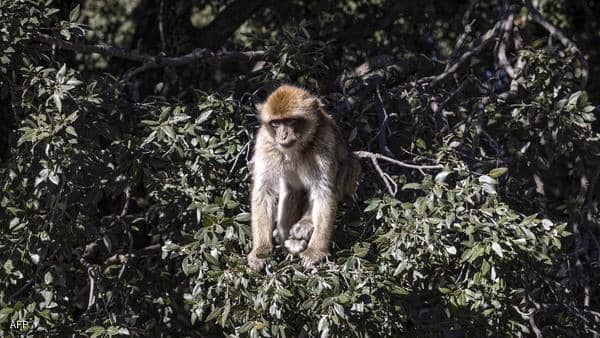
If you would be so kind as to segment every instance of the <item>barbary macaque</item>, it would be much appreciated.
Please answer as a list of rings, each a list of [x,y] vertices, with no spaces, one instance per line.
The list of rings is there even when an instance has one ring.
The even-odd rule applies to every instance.
[[[257,271],[262,270],[272,249],[272,233],[275,223],[281,241],[289,252],[300,255],[304,267],[309,267],[325,258],[328,254],[337,205],[344,197],[355,193],[361,172],[360,163],[354,154],[349,151],[338,127],[332,117],[324,111],[318,98],[301,88],[289,85],[282,85],[273,92],[263,104],[257,105],[258,115],[261,125],[257,133],[253,161],[253,185],[251,195],[252,249],[248,256],[248,266]]]

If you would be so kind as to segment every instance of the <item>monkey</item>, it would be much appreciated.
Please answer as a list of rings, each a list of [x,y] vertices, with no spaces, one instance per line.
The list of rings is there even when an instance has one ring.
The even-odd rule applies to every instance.
[[[276,225],[281,244],[288,242],[288,251],[299,254],[303,266],[309,268],[328,256],[337,205],[344,197],[355,193],[361,173],[361,168],[357,157],[349,151],[334,120],[322,107],[320,100],[305,89],[290,85],[282,85],[269,95],[265,102],[257,105],[257,116],[260,123],[256,136],[253,158],[251,200],[251,220],[252,248],[247,257],[248,266],[255,271],[262,270],[272,249],[271,233]]]

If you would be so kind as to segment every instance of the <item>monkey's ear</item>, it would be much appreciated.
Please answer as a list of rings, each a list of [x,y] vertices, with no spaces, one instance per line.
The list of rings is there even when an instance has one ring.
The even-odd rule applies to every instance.
[[[263,120],[263,112],[264,103],[256,103],[255,106],[256,112],[256,116],[259,122],[262,122]]]

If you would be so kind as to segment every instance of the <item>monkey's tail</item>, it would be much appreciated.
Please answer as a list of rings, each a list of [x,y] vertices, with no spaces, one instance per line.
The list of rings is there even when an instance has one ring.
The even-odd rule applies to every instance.
[[[353,196],[355,195],[360,181],[362,176],[362,170],[360,162],[357,156],[352,153],[350,153],[344,164],[344,174],[342,178],[343,190],[345,196]]]

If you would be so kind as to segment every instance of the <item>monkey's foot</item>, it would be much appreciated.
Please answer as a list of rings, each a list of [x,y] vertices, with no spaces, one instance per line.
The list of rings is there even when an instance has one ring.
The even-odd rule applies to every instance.
[[[325,251],[309,248],[305,249],[307,250],[302,251],[299,255],[301,257],[302,265],[307,269],[314,267],[317,263],[324,259],[324,258],[329,254]]]
[[[291,227],[289,237],[284,243],[284,245],[289,252],[293,254],[297,254],[303,251],[307,246],[308,240],[309,242],[314,228],[311,221],[302,219]]]
[[[257,257],[256,253],[252,252],[248,254],[247,261],[248,266],[253,270],[258,272],[263,270],[266,264],[266,259]]]
[[[312,222],[308,221],[300,220],[300,221],[292,226],[290,230],[290,238],[300,240],[304,240],[308,242],[310,240],[314,228]]]
[[[295,255],[299,253],[305,249],[307,245],[307,241],[303,239],[293,239],[291,238],[287,240],[284,243],[285,248],[291,253]]]

